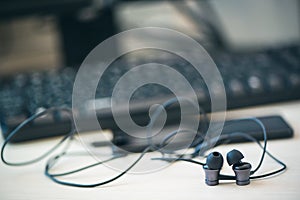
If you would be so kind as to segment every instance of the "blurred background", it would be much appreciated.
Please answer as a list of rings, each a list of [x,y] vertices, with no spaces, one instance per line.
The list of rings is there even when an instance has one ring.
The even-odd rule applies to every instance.
[[[150,26],[170,28],[184,33],[201,43],[214,59],[223,77],[228,100],[228,108],[236,108],[275,102],[299,99],[300,79],[299,63],[300,51],[300,0],[267,0],[263,1],[257,0],[175,0],[171,1],[145,0],[1,0],[0,5],[0,119],[4,135],[19,122],[34,113],[41,108],[63,105],[71,106],[71,99],[72,85],[77,69],[90,51],[101,42],[111,36],[122,31],[134,28]],[[45,127],[45,135],[33,134],[28,138],[19,138],[20,141],[29,139],[62,134],[66,129],[64,124],[56,130],[49,128],[49,124],[58,123],[60,119],[54,117],[51,122],[45,122],[40,126]],[[193,84],[203,99],[198,100],[204,107],[209,100],[205,99],[207,92],[200,87],[199,78]],[[109,96],[111,91],[102,87],[100,91],[99,99]],[[104,121],[104,127],[116,127],[111,121]],[[160,97],[166,92],[158,89],[158,93],[150,96]],[[138,99],[149,99],[149,94],[142,94]],[[104,81],[103,85],[114,85],[108,80]],[[187,77],[194,72],[182,72]],[[182,64],[177,68],[183,69],[182,62],[172,62]],[[114,48],[118,51],[118,46],[127,44],[117,44]],[[32,124],[29,128],[30,132],[34,133]],[[117,72],[119,76],[124,72]],[[149,56],[149,51],[144,53]]]
[[[90,51],[103,40],[121,31],[133,28],[149,26],[165,27],[178,30],[189,35],[200,42],[208,48],[226,48],[226,50],[250,50],[254,48],[264,48],[277,45],[286,45],[300,41],[299,0],[291,0],[284,1],[277,0],[255,1],[246,1],[230,0],[226,1],[216,0],[204,0],[194,1],[188,0],[160,1],[98,0],[27,0],[23,1],[17,0],[2,0],[0,4],[0,73],[5,74],[21,70],[32,70],[42,68],[50,68],[79,65]]]

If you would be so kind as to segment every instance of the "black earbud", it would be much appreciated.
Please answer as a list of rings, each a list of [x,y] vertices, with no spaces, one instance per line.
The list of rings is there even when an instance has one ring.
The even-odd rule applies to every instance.
[[[250,177],[251,167],[252,167],[250,163],[240,161],[244,158],[244,157],[242,153],[239,151],[235,149],[233,149],[233,150],[227,153],[227,161],[230,166],[233,165],[232,168],[233,169],[236,176],[236,184],[239,185],[248,185],[250,182]]]
[[[218,185],[219,183],[219,177],[220,171],[223,165],[223,156],[218,152],[213,152],[209,154],[207,158],[206,163],[203,167],[203,168],[205,172],[205,183],[210,186]]]

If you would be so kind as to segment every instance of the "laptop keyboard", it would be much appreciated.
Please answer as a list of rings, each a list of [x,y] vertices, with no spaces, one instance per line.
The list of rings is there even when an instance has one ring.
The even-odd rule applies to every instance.
[[[224,82],[227,98],[228,108],[230,109],[276,102],[300,99],[300,46],[291,46],[278,49],[270,49],[258,52],[239,54],[219,53],[213,56],[215,62],[221,73]],[[29,73],[23,73],[8,77],[2,77],[0,81],[0,119],[4,138],[10,130],[27,117],[35,113],[40,109],[64,105],[70,107],[72,106],[72,94],[73,84],[76,74],[75,68],[66,67],[58,70],[40,71]],[[159,53],[159,59],[157,59],[154,52],[150,58],[146,56],[145,59],[127,59],[127,62],[119,61],[114,62],[104,74],[103,78],[99,82],[96,94],[96,99],[102,99],[111,97],[113,87],[120,77],[134,66],[152,61],[165,64],[172,67],[178,71],[189,81],[199,98],[199,102],[208,112],[210,107],[210,100],[206,86],[202,78],[188,62],[182,59],[174,58],[168,53]],[[39,132],[35,132],[35,123],[25,128],[28,133],[27,135],[20,133],[15,142],[64,134],[68,128],[55,128],[55,124],[61,123],[56,119],[39,125]],[[132,97],[133,101],[140,102],[154,98],[162,98],[172,95],[171,91],[166,88],[156,84],[148,84],[136,90]],[[106,128],[116,128],[114,123],[107,123]],[[153,72],[160,76],[165,76],[157,72]],[[173,80],[173,84],[176,84],[176,80]],[[144,54],[150,55],[148,51]],[[146,111],[144,114],[149,115]]]

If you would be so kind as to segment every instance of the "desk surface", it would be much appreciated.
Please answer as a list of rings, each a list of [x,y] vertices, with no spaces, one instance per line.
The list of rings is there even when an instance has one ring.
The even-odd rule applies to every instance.
[[[299,184],[300,186],[300,157],[297,152],[300,151],[300,125],[299,121],[300,109],[300,102],[291,102],[293,103],[278,104],[233,111],[227,113],[227,118],[234,118],[252,116],[261,116],[271,114],[281,114],[293,128],[295,133],[295,138],[268,142],[268,150],[287,164],[288,170],[284,173],[280,175],[262,180],[252,181],[250,185],[241,187],[235,185],[235,183],[224,183],[214,187],[206,186],[204,182],[204,174],[201,167],[193,164],[180,162],[171,165],[165,168],[151,173],[133,174],[128,174],[114,182],[101,187],[91,188],[86,189],[69,187],[56,184],[43,175],[46,159],[36,164],[23,167],[15,167],[5,166],[2,162],[0,165],[0,175],[1,179],[0,188],[0,199],[113,199],[213,199],[234,199],[238,198],[249,199],[299,199],[300,195]],[[40,152],[49,148],[54,139],[50,139],[38,142],[32,142],[20,145],[11,145],[7,151],[8,158],[17,159],[25,159],[30,155],[35,155]],[[96,167],[96,168],[73,177],[66,177],[71,181],[75,181],[83,183],[101,181],[117,173],[115,170],[108,170],[108,167]],[[224,154],[233,148],[241,150],[245,155],[245,159],[255,165],[257,164],[261,151],[255,144],[249,143],[244,144],[234,144],[218,147],[216,148]],[[90,156],[80,156],[75,159],[69,158],[60,165],[63,170],[66,166],[73,169],[91,162]],[[262,173],[279,168],[280,166],[267,157],[260,171]],[[122,159],[119,163],[125,165],[133,160],[127,157]],[[223,168],[225,172],[232,173],[229,167],[225,166]],[[75,144],[74,149],[79,148]]]

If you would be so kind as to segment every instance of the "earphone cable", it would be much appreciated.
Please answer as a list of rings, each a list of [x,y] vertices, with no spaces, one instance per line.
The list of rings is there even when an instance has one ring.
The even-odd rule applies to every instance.
[[[148,147],[144,149],[144,150],[134,162],[126,169],[122,172],[116,176],[105,181],[99,182],[100,183],[88,184],[84,184],[69,182],[60,180],[56,178],[55,177],[55,176],[50,173],[51,165],[52,165],[51,162],[53,161],[48,162],[45,167],[44,174],[53,181],[59,184],[68,186],[77,187],[88,188],[95,187],[107,184],[112,182],[118,179],[124,175],[134,167],[144,156],[150,149],[150,147]],[[53,159],[59,159],[55,157],[54,157]]]
[[[1,148],[1,158],[2,162],[8,165],[13,166],[22,166],[32,164],[37,162],[43,159],[52,153],[64,143],[67,139],[71,139],[74,135],[75,134],[75,130],[74,126],[72,122],[72,113],[71,109],[62,107],[60,108],[56,107],[52,107],[52,108],[47,109],[33,115],[25,120],[20,124],[12,131],[9,133],[3,144]],[[30,123],[36,119],[54,111],[63,111],[68,113],[70,118],[71,124],[71,128],[70,132],[63,137],[58,143],[41,155],[34,159],[28,161],[22,162],[11,162],[7,161],[4,155],[4,152],[7,145],[16,134],[26,125]]]

